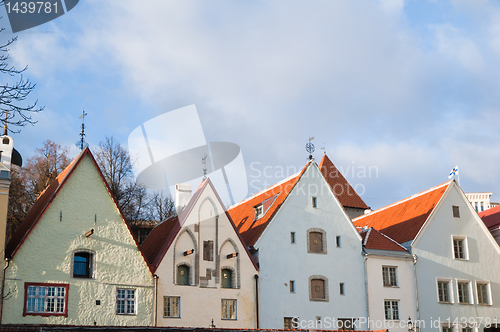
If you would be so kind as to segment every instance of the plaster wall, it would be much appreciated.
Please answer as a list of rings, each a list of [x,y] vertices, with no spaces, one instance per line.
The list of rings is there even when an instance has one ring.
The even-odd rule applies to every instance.
[[[486,318],[493,320],[500,315],[500,259],[498,246],[462,192],[456,184],[452,183],[449,193],[443,199],[421,235],[412,245],[414,253],[418,256],[417,269],[418,288],[421,317],[426,323],[424,331],[436,330],[435,326],[438,319],[442,322],[448,319],[452,322],[481,323],[477,330],[482,332]],[[438,303],[437,278],[446,278],[451,280],[452,303]],[[454,259],[452,236],[461,236],[466,237],[468,250],[468,259]],[[478,304],[476,285],[476,281],[485,281],[490,283],[492,303],[487,305]],[[469,296],[472,304],[458,304],[458,298],[457,281],[461,280],[470,281]],[[460,218],[453,217],[452,206],[459,206]],[[455,331],[459,331],[458,324],[452,324]]]
[[[343,208],[334,196],[315,163],[310,163],[299,181],[259,239],[255,246],[258,251],[260,267],[260,317],[262,329],[284,328],[284,317],[298,317],[303,323],[302,328],[335,329],[331,324],[338,318],[353,318],[366,317],[366,299],[364,283],[364,265],[361,238]],[[307,238],[307,231],[314,228],[326,231],[326,253],[308,253]],[[326,277],[328,281],[326,289],[328,301],[310,300],[309,278],[316,275]],[[318,317],[321,317],[322,325],[312,326]],[[312,197],[317,197],[317,208],[312,207]],[[290,281],[295,281],[295,292],[290,291]],[[344,284],[345,295],[340,295],[340,283]],[[295,232],[296,243],[291,243],[291,232]],[[340,236],[341,247],[336,246],[336,236]],[[357,330],[365,327],[356,327]]]
[[[212,187],[207,185],[189,214],[183,224],[188,226],[183,227],[171,245],[155,273],[159,276],[157,313],[158,317],[158,326],[203,327],[208,328],[212,323],[219,328],[256,328],[255,305],[255,276],[257,272],[251,260],[229,220]],[[164,296],[171,296],[180,297],[180,317],[164,317]],[[188,260],[190,265],[191,285],[176,285],[176,271],[178,264]],[[235,299],[237,304],[236,319],[221,319],[221,299]],[[222,288],[220,280],[221,270],[227,268],[233,269],[233,288]],[[213,261],[203,260],[203,241],[214,241],[214,248]],[[187,256],[183,255],[184,251],[195,248],[195,253]],[[235,252],[239,253],[237,257],[229,258],[225,256]],[[200,280],[204,277],[208,279],[205,284]]]
[[[4,324],[60,324],[83,325],[136,325],[147,326],[152,324],[153,294],[153,279],[145,261],[138,249],[134,240],[88,154],[83,159],[74,171],[12,259],[6,275],[6,292],[10,296],[4,302]],[[62,283],[69,284],[68,297],[68,317],[58,316],[45,317],[37,316],[22,316],[25,299],[24,286],[26,282],[47,283]],[[72,278],[72,253],[80,248],[95,252],[93,266],[93,278]],[[116,315],[116,298],[117,288],[136,288],[136,315]],[[85,238],[85,233],[94,229],[93,235]],[[100,300],[100,305],[96,305],[96,300]]]

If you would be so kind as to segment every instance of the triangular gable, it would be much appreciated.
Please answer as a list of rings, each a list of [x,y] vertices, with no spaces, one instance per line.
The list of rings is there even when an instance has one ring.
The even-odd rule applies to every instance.
[[[141,248],[148,260],[148,261],[154,273],[157,269],[171,245],[174,241],[201,195],[207,187],[210,187],[228,219],[229,222],[233,228],[236,235],[239,239],[246,251],[248,256],[254,265],[256,269],[258,269],[247,248],[233,222],[214,186],[209,178],[202,181],[186,206],[180,213],[179,216],[172,217],[156,226],[151,232],[141,246]]]
[[[6,246],[6,257],[13,258],[17,252],[43,215],[53,201],[66,183],[85,156],[89,157],[96,168],[112,200],[128,230],[130,235],[144,260],[144,261],[149,268],[149,265],[146,259],[140,250],[136,240],[131,230],[126,222],[111,191],[107,182],[106,181],[89,148],[87,147],[53,180],[39,196],[31,209]]]
[[[372,228],[364,228],[360,230],[360,234],[362,238],[362,242],[364,247],[368,249],[380,250],[395,251],[402,251],[407,252],[406,248],[397,243],[396,241],[381,233],[375,229],[371,227]]]
[[[479,216],[482,220],[487,228],[491,230],[495,229],[500,227],[500,205],[486,210],[479,213]]]
[[[452,181],[449,181],[442,184],[397,202],[364,215],[354,219],[353,222],[356,227],[372,227],[401,244],[414,240],[422,227],[443,196]]]
[[[344,177],[331,161],[326,154],[324,154],[319,164],[319,168],[333,192],[343,207],[349,208],[370,209],[367,205],[361,198]]]

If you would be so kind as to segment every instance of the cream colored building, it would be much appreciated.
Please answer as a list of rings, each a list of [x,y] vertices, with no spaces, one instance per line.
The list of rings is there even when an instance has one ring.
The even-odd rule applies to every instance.
[[[471,203],[476,212],[479,213],[483,211],[495,206],[499,204],[495,203],[491,203],[490,201],[491,195],[494,193],[490,192],[477,192],[473,193],[464,193],[467,198]]]
[[[211,181],[207,178],[200,185],[191,198],[191,185],[181,184],[176,185],[176,202],[179,215],[171,218],[156,226],[141,247],[158,279],[157,326],[196,327],[209,327],[214,325],[218,328],[258,328],[256,314],[256,284],[257,269],[249,253],[242,242]]]
[[[3,310],[3,324],[38,324],[128,326],[151,326],[153,321],[154,287],[153,276],[130,231],[127,226],[88,147],[44,190],[6,247],[6,256],[9,260],[5,281],[5,298]]]

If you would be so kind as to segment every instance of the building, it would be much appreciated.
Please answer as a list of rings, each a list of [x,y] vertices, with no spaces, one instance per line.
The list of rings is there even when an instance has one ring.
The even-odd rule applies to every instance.
[[[498,244],[500,244],[500,206],[496,206],[482,212],[479,212],[479,216],[482,220]]]
[[[260,327],[266,329],[289,328],[295,327],[313,329],[342,329],[351,328],[362,329],[361,318],[366,316],[366,295],[364,285],[364,266],[361,237],[314,160],[308,162],[301,172],[231,207],[228,211],[238,230],[259,266],[259,307]]]
[[[6,250],[8,265],[5,271],[5,295],[2,324],[12,324],[104,325],[109,326],[151,326],[153,321],[154,287],[153,276],[117,206],[90,150],[86,148],[40,195],[32,208],[7,245]]]
[[[157,225],[143,243],[141,248],[148,260],[153,271],[157,277],[158,290],[157,321],[155,325],[162,326],[237,328],[258,328],[256,313],[256,292],[257,268],[239,235],[211,181],[207,177],[199,186],[192,196],[190,185],[182,184],[176,185],[176,201],[179,214]]]
[[[479,192],[475,193],[465,193],[466,196],[476,211],[478,213],[491,208],[492,207],[498,205],[497,203],[490,203],[490,199],[492,194],[494,193],[491,192]]]
[[[500,268],[500,249],[456,182],[452,180],[355,219],[352,222],[358,227],[372,227],[405,247],[415,258],[415,294],[417,309],[417,319],[422,330],[429,331],[439,329],[443,332],[460,332],[481,331],[496,319],[500,308],[500,278],[498,272]],[[374,279],[374,275],[368,274],[368,280]],[[381,271],[375,271],[375,276],[380,275]],[[388,300],[402,301],[400,298]],[[384,306],[385,301],[378,306]]]

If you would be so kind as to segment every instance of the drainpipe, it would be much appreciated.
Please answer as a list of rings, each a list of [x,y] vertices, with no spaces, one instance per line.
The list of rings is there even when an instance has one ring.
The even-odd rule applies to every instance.
[[[366,306],[367,322],[368,324],[366,328],[367,332],[369,329],[369,305],[369,301],[368,282],[367,261],[368,257],[368,253],[364,252],[363,257],[364,255],[364,266],[365,278],[365,282],[366,302]]]
[[[5,265],[2,272],[2,280],[0,294],[0,325],[2,324],[3,308],[4,297],[5,281],[6,270],[9,266],[10,259],[9,258],[5,258]]]
[[[256,329],[259,329],[259,294],[258,285],[259,275],[257,274],[254,275],[255,281],[255,293],[256,311]]]
[[[418,292],[417,274],[416,271],[416,265],[418,257],[414,254],[412,254],[413,258],[413,263],[414,281],[414,285],[416,301],[417,320],[418,321],[420,321],[419,301]]]
[[[154,294],[153,313],[153,319],[154,327],[158,326],[157,325],[157,299],[158,283],[158,279],[159,279],[158,275],[154,274]]]

